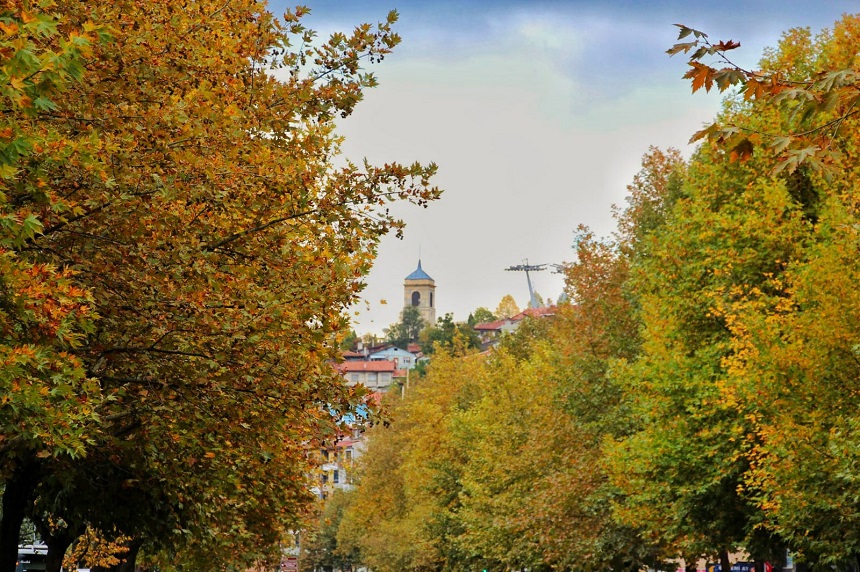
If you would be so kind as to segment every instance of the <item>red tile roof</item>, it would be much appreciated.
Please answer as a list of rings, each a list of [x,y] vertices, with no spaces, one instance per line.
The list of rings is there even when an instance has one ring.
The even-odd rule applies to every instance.
[[[528,308],[523,311],[512,318],[512,320],[517,321],[524,319],[526,317],[546,317],[554,315],[556,312],[556,306],[548,306],[550,307],[532,308]]]
[[[553,316],[556,312],[556,306],[536,308],[529,308],[510,318],[475,325],[473,329],[477,331],[495,331],[500,329],[507,324],[519,322],[528,317],[540,318]]]
[[[504,319],[491,322],[476,324],[472,329],[479,331],[494,331],[499,329],[508,323],[515,321],[514,319]]]
[[[340,439],[336,442],[336,446],[342,448],[346,448],[354,445],[361,440],[359,439],[355,439],[351,436],[347,436]]]
[[[335,368],[342,373],[359,372],[365,371],[370,372],[394,372],[396,368],[395,362],[387,360],[375,360],[373,361],[348,361],[340,364],[336,364]]]

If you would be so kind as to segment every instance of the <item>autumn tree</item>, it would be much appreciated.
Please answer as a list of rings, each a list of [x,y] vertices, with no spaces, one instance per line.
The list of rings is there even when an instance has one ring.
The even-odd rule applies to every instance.
[[[4,367],[0,368],[2,440],[3,515],[0,524],[0,570],[13,570],[20,517],[29,510],[35,521],[67,523],[69,533],[80,534],[91,523],[107,540],[127,537],[158,565],[249,563],[274,554],[280,537],[308,506],[306,449],[334,431],[339,418],[361,403],[361,393],[346,387],[327,365],[348,325],[343,311],[357,298],[380,236],[403,225],[383,208],[392,199],[424,204],[439,194],[429,183],[434,166],[331,164],[341,142],[334,129],[334,118],[348,115],[374,81],[361,62],[381,60],[400,39],[390,28],[396,17],[321,41],[301,23],[306,7],[287,12],[279,23],[261,2],[156,3],[7,3],[2,16],[4,114],[2,120],[2,240]]]
[[[644,534],[641,526],[617,520],[611,506],[623,500],[623,492],[614,486],[608,473],[603,444],[608,440],[621,438],[634,430],[637,422],[630,414],[632,396],[627,381],[614,373],[636,359],[641,351],[638,293],[631,286],[631,266],[641,257],[647,257],[651,236],[664,222],[682,180],[685,164],[678,151],[652,148],[643,158],[642,168],[628,187],[627,206],[615,210],[619,229],[614,237],[600,239],[584,226],[577,230],[574,261],[565,265],[566,291],[571,304],[560,306],[545,336],[553,349],[547,383],[551,383],[560,410],[556,414],[560,433],[554,446],[564,450],[564,462],[558,462],[530,503],[533,509],[529,528],[540,532],[547,560],[590,569],[630,570],[646,567],[658,568],[667,555],[665,544]]]
[[[322,502],[317,518],[313,520],[311,526],[304,528],[302,539],[302,554],[300,561],[301,568],[309,572],[323,568],[346,570],[352,570],[361,563],[361,557],[357,546],[353,545],[346,547],[339,545],[337,537],[345,510],[352,504],[356,491],[344,490],[335,490],[333,494]]]
[[[785,118],[782,126],[808,125],[808,132],[797,138],[825,149],[832,155],[813,158],[827,163],[819,173],[811,161],[798,162],[795,171],[783,180],[792,202],[806,223],[802,255],[786,264],[784,273],[774,276],[772,285],[781,295],[773,305],[740,305],[733,310],[734,354],[728,363],[734,376],[736,399],[758,413],[755,419],[756,439],[749,455],[753,462],[747,486],[768,516],[767,529],[785,539],[805,562],[835,564],[854,563],[860,551],[860,538],[851,524],[858,516],[857,484],[847,467],[855,462],[853,430],[857,422],[854,391],[856,312],[856,205],[857,120],[852,107],[842,105],[857,88],[840,80],[855,74],[860,21],[857,16],[846,16],[815,37],[805,30],[787,32],[778,48],[767,53],[762,61],[762,71],[794,85],[801,99],[796,112],[785,108],[777,94],[764,95],[753,107],[771,109]],[[821,82],[825,77],[836,77],[830,86]]]
[[[3,284],[0,307],[3,340],[0,378],[0,472],[3,495],[0,525],[0,570],[15,569],[19,532],[40,475],[42,460],[54,456],[81,456],[87,451],[100,431],[98,408],[105,398],[97,381],[87,375],[84,362],[74,352],[94,330],[97,316],[91,292],[79,282],[73,268],[32,257],[25,252],[38,234],[43,233],[45,222],[39,215],[41,211],[69,213],[70,200],[50,187],[50,171],[69,161],[88,169],[98,165],[92,156],[93,146],[86,134],[65,134],[62,129],[41,120],[41,116],[57,108],[53,101],[73,89],[82,76],[82,59],[91,55],[94,45],[108,38],[105,28],[87,23],[86,32],[59,43],[58,19],[38,10],[31,13],[9,10],[3,19],[2,50],[2,99],[5,112],[0,120],[1,147],[0,160],[3,193],[0,197],[0,274]]]
[[[452,434],[461,449],[469,452],[461,478],[463,489],[458,515],[465,529],[456,541],[467,551],[482,555],[486,561],[502,564],[506,568],[524,568],[537,569],[553,563],[545,555],[546,528],[535,528],[533,499],[549,482],[548,476],[560,465],[567,463],[567,452],[558,440],[568,425],[553,406],[553,387],[545,382],[550,373],[546,360],[535,358],[521,361],[503,349],[494,354],[486,366],[486,381],[481,387],[481,398],[468,410],[457,412]]]
[[[359,461],[359,480],[354,503],[346,510],[338,535],[338,542],[343,546],[359,546],[366,566],[382,572],[436,569],[474,569],[480,561],[479,556],[461,550],[455,541],[463,529],[456,515],[460,504],[460,472],[468,452],[453,442],[450,424],[455,411],[468,409],[479,395],[484,365],[480,356],[456,357],[442,350],[436,354],[427,375],[409,388],[404,399],[392,396],[390,404],[393,421],[390,427],[376,426],[367,432],[368,448]]]
[[[616,374],[632,385],[634,411],[642,424],[609,452],[616,483],[626,493],[619,515],[625,522],[642,526],[683,556],[717,558],[728,567],[728,553],[742,546],[754,559],[779,561],[787,543],[768,526],[770,517],[749,479],[755,460],[750,453],[760,445],[759,423],[764,414],[758,402],[738,397],[760,383],[731,366],[744,337],[739,316],[765,316],[781,308],[786,295],[785,270],[805,257],[803,250],[815,220],[811,183],[805,170],[774,175],[779,158],[777,150],[762,148],[739,162],[736,149],[727,151],[707,143],[698,149],[662,225],[653,232],[647,256],[635,262],[631,286],[637,291],[642,323],[643,353]],[[781,124],[781,110],[739,99],[729,99],[719,121],[743,126],[750,131],[765,131]]]
[[[511,294],[506,294],[500,301],[494,313],[494,315],[500,319],[509,318],[514,316],[520,313],[520,310]]]
[[[741,47],[741,43],[733,40],[712,42],[706,33],[679,24],[679,42],[667,51],[670,55],[687,54],[690,68],[683,77],[690,80],[693,91],[717,89],[721,92],[733,89],[743,101],[771,108],[781,113],[781,122],[761,129],[724,117],[694,134],[691,141],[707,140],[727,149],[735,159],[748,159],[756,147],[763,147],[775,153],[778,158],[773,167],[774,172],[794,172],[801,164],[817,171],[825,170],[839,158],[839,150],[831,145],[832,140],[846,134],[851,121],[858,114],[857,105],[860,94],[860,79],[849,49],[839,54],[840,48],[850,45],[854,25],[853,16],[847,16],[834,27],[834,33],[825,33],[815,42],[808,29],[793,29],[784,34],[780,52],[770,51],[761,61],[761,68],[753,70],[743,68],[732,61],[732,51]],[[837,43],[844,40],[842,47],[830,43],[829,54],[824,55],[822,48],[830,39]],[[815,53],[821,55],[815,62],[808,56]],[[781,60],[776,66],[774,56]]]
[[[815,37],[808,29],[788,30],[777,48],[766,52],[758,70],[744,70],[733,64],[728,51],[739,48],[736,42],[711,43],[705,34],[682,26],[682,34],[693,40],[676,45],[671,51],[691,53],[689,78],[695,88],[739,88],[732,111],[695,136],[732,160],[766,165],[774,185],[785,187],[783,217],[801,217],[803,230],[783,238],[796,242],[794,257],[780,257],[780,271],[768,273],[766,285],[755,297],[739,296],[721,312],[733,337],[725,363],[728,375],[724,392],[738,415],[746,419],[746,457],[750,465],[742,488],[766,515],[760,529],[778,536],[791,546],[801,560],[839,564],[857,561],[858,541],[851,522],[857,517],[856,484],[846,467],[852,464],[856,404],[850,389],[854,363],[854,258],[856,194],[856,128],[858,16],[848,15]]]

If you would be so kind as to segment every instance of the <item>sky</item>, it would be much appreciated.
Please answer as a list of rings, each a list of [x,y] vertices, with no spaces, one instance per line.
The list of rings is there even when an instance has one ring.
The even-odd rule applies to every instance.
[[[689,137],[719,112],[720,94],[691,93],[683,55],[670,57],[664,52],[677,41],[676,22],[706,32],[712,40],[739,40],[742,47],[731,54],[738,64],[753,69],[765,48],[775,46],[784,30],[807,26],[815,32],[830,26],[843,14],[858,11],[856,2],[844,0],[721,1],[659,0],[485,0],[471,1],[385,0],[309,0],[306,24],[323,35],[383,20],[391,8],[400,14],[395,28],[404,40],[381,64],[370,66],[380,85],[368,91],[352,116],[340,122],[344,156],[352,161],[438,163],[439,171],[434,183],[444,190],[442,198],[425,209],[405,204],[392,210],[407,223],[403,240],[390,236],[383,239],[361,303],[352,312],[356,332],[379,334],[398,319],[403,303],[403,279],[415,269],[419,259],[436,284],[437,317],[449,312],[460,322],[479,306],[494,310],[503,296],[510,293],[523,309],[529,298],[525,274],[504,270],[518,264],[558,264],[574,260],[572,245],[577,227],[584,224],[599,236],[608,236],[615,230],[612,205],[624,206],[626,191],[650,146],[674,147],[690,155]],[[556,300],[563,290],[563,276],[548,270],[530,274],[535,288],[544,298]],[[278,0],[269,4],[276,14],[288,4]]]

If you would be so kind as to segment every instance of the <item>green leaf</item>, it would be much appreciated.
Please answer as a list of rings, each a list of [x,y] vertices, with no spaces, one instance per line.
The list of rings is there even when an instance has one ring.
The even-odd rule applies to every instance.
[[[48,98],[44,96],[38,96],[33,102],[33,106],[37,109],[43,111],[53,111],[57,110],[57,106],[53,101]]]
[[[21,227],[22,236],[26,239],[32,239],[37,234],[41,234],[43,230],[43,226],[35,214],[29,214],[23,221]]]

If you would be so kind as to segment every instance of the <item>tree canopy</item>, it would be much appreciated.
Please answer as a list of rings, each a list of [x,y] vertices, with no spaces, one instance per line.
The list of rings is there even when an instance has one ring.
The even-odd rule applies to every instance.
[[[279,537],[295,524],[308,505],[306,449],[335,432],[339,420],[363,402],[362,391],[346,387],[327,364],[349,329],[344,310],[357,299],[381,235],[403,227],[384,207],[398,199],[424,205],[440,194],[429,182],[435,165],[333,165],[341,143],[333,121],[349,114],[375,80],[362,63],[382,60],[398,42],[394,12],[376,26],[365,24],[322,41],[302,23],[308,9],[299,6],[278,19],[257,1],[55,3],[48,0],[36,4],[8,1],[0,15],[0,95],[5,103],[0,123],[0,274],[2,281],[3,366],[0,370],[0,468],[4,489],[0,547],[0,571],[13,570],[21,517],[47,523],[43,532],[53,551],[61,551],[88,526],[107,539],[131,538],[133,547],[163,569],[185,563],[245,563],[276,554]]]
[[[511,294],[506,294],[500,301],[496,309],[493,313],[498,319],[510,318],[520,313],[520,310]]]

